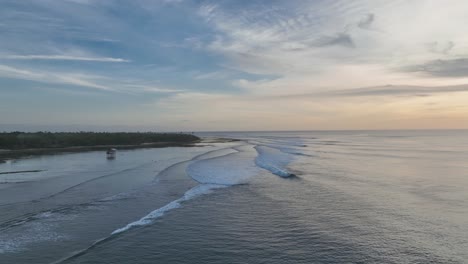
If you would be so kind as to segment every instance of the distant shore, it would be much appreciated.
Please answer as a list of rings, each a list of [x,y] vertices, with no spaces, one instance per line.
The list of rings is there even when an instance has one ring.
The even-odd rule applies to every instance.
[[[11,132],[7,133],[0,133],[0,161],[19,158],[27,156],[89,151],[104,150],[111,148],[125,149],[148,148],[171,147],[190,147],[202,140],[195,135],[183,133],[156,133],[152,132],[130,133],[120,132],[116,133],[98,132],[60,132],[56,133],[48,132],[37,132],[33,133],[21,132]]]
[[[158,142],[154,143],[147,143],[139,145],[109,145],[87,146],[79,146],[59,148],[37,148],[14,150],[0,150],[0,162],[4,162],[6,160],[22,158],[29,156],[44,155],[50,155],[66,153],[93,151],[106,150],[110,148],[125,149],[153,148],[174,147],[190,147],[195,146],[195,144],[200,142],[183,143],[177,142]]]
[[[182,147],[189,147],[200,146],[199,144],[221,143],[228,142],[238,141],[237,139],[221,138],[204,138],[195,137],[192,141],[182,141],[180,142],[176,141],[154,142],[148,143],[134,144],[118,145],[120,144],[105,145],[83,146],[58,147],[36,148],[8,149],[0,149],[0,164],[8,160],[16,159],[34,156],[47,155],[56,155],[60,154],[81,152],[94,151],[104,151],[110,148],[115,148],[119,150],[139,149],[146,148]]]

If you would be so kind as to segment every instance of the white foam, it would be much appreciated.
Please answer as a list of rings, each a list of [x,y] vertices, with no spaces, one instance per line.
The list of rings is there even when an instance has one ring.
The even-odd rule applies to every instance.
[[[235,148],[238,152],[218,157],[210,158],[202,160],[194,160],[187,168],[188,175],[201,184],[189,190],[180,198],[171,202],[164,206],[151,212],[142,218],[112,232],[112,235],[121,233],[137,226],[142,226],[150,224],[156,219],[162,216],[167,212],[176,208],[180,208],[183,202],[204,194],[210,193],[213,189],[227,187],[232,185],[245,183],[253,176],[259,173],[259,169],[254,164],[254,160],[256,153],[251,146],[249,147],[243,147]]]
[[[47,212],[43,212],[37,215],[36,218],[48,218],[54,215],[55,214],[51,211],[45,211]]]
[[[31,222],[22,227],[22,231],[21,235],[16,232],[6,231],[2,231],[2,235],[0,238],[0,254],[11,253],[19,252],[24,250],[30,245],[48,241],[55,241],[66,240],[67,238],[65,235],[55,232],[56,224],[48,222]]]
[[[198,182],[208,184],[234,185],[247,183],[251,178],[259,173],[259,169],[255,166],[254,159],[256,154],[252,147],[248,147],[236,148],[240,152],[219,157],[197,161],[194,162],[187,167],[187,171],[188,175]]]
[[[295,175],[287,171],[286,166],[293,160],[292,156],[285,153],[277,149],[264,146],[257,146],[256,149],[259,154],[255,160],[255,164],[256,164],[260,167],[265,169],[276,175],[283,177],[289,177]]]
[[[100,202],[108,202],[122,200],[127,199],[131,196],[130,193],[128,193],[122,192],[124,193],[119,193],[111,196],[105,197],[97,201]]]
[[[228,187],[223,185],[209,184],[201,184],[187,191],[184,196],[178,199],[173,201],[162,207],[151,212],[142,218],[136,221],[132,222],[121,228],[115,230],[110,234],[113,235],[118,234],[126,231],[134,227],[147,225],[152,223],[156,219],[162,216],[167,212],[174,209],[181,207],[183,202],[194,198],[201,195],[210,193],[214,189]]]
[[[272,148],[277,149],[284,153],[289,154],[300,156],[304,156],[311,157],[317,156],[315,154],[311,154],[311,151],[308,149],[304,149],[304,147],[300,148],[296,147],[285,146],[281,145],[265,144],[261,144],[259,145],[264,146]]]

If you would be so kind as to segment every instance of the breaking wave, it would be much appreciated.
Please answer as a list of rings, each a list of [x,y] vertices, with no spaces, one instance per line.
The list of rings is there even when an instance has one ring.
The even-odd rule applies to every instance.
[[[118,234],[126,231],[134,227],[147,225],[152,223],[156,219],[162,216],[167,212],[174,209],[181,207],[181,204],[186,201],[201,195],[210,193],[214,189],[228,187],[224,185],[208,184],[202,184],[193,188],[188,191],[180,198],[171,202],[164,206],[151,212],[137,221],[132,222],[121,228],[115,230],[110,234],[113,235]]]
[[[254,148],[258,151],[258,155],[255,160],[255,164],[260,167],[267,170],[276,175],[283,177],[291,177],[295,175],[287,170],[286,167],[293,159],[292,156],[274,148],[263,146],[257,146]]]
[[[255,157],[255,152],[251,146],[244,146],[234,149],[238,152],[223,156],[192,162],[187,168],[187,172],[190,177],[196,181],[203,184],[212,184],[229,185],[244,184],[248,182],[250,178],[259,173],[259,171],[256,167],[253,161]]]
[[[200,160],[194,160],[186,169],[188,175],[201,184],[187,191],[182,197],[171,202],[162,207],[155,210],[138,220],[130,223],[123,227],[113,231],[111,235],[119,234],[128,230],[133,227],[151,224],[154,220],[162,216],[169,211],[181,207],[182,203],[199,196],[210,193],[215,189],[228,187],[233,185],[246,183],[251,177],[259,172],[252,161],[256,154],[251,146],[242,146],[235,149],[235,153],[231,153],[232,149],[222,156]]]

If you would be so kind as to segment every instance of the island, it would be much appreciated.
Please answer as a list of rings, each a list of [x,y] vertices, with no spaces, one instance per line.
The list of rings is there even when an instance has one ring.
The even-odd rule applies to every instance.
[[[33,155],[37,155],[52,154],[66,152],[74,152],[98,150],[105,150],[113,147],[121,149],[146,148],[179,146],[184,147],[194,146],[194,144],[200,142],[200,138],[192,134],[186,133],[167,133],[145,132],[2,132],[0,135],[0,162],[10,159]]]

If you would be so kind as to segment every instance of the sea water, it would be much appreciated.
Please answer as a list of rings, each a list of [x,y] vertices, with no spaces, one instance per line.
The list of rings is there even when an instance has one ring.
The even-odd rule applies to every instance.
[[[117,160],[107,161],[101,152],[92,152],[30,158],[0,165],[0,171],[27,170],[45,170],[37,173],[18,175],[2,175],[0,193],[0,263],[468,263],[468,140],[468,130],[448,131],[335,131],[200,133],[205,137],[227,137],[240,139],[236,142],[211,144],[190,148],[145,149],[119,152]]]

